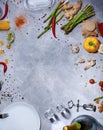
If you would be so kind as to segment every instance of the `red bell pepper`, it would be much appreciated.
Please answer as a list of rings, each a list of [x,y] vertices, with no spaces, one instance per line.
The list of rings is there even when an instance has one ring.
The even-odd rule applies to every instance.
[[[99,23],[99,30],[102,37],[103,37],[103,22],[101,23]]]

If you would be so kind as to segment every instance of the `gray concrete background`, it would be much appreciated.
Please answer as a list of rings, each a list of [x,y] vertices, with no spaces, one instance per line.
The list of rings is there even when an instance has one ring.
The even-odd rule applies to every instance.
[[[103,95],[103,94],[98,87],[98,82],[103,79],[103,55],[97,53],[93,54],[87,53],[83,48],[81,44],[84,40],[81,34],[81,23],[68,35],[64,35],[64,32],[60,30],[60,25],[67,22],[62,20],[57,26],[56,29],[58,39],[54,39],[50,30],[44,36],[37,40],[37,35],[42,31],[44,26],[43,21],[46,17],[42,18],[46,12],[49,15],[53,8],[39,11],[31,12],[24,9],[23,2],[19,0],[15,1],[10,0],[9,3],[9,11],[8,18],[11,23],[11,28],[15,33],[15,41],[12,45],[11,49],[9,50],[4,47],[5,53],[4,55],[0,55],[0,60],[5,60],[3,59],[8,58],[9,60],[7,73],[4,75],[0,66],[0,77],[4,82],[2,90],[0,93],[1,97],[1,102],[0,109],[1,111],[8,105],[12,102],[20,101],[24,101],[29,103],[33,105],[37,110],[40,116],[41,120],[41,130],[50,130],[51,125],[49,121],[44,117],[44,112],[49,108],[53,108],[55,112],[56,104],[63,104],[67,107],[67,102],[72,99],[76,104],[78,99],[80,99],[80,104],[87,103],[94,103],[93,100],[96,97]],[[61,118],[62,121],[69,124],[76,116],[84,114],[92,115],[94,117],[103,125],[103,113],[95,112],[89,112],[82,109],[77,113],[75,108],[69,111],[71,112],[71,116],[69,120],[64,120],[66,119]],[[98,19],[100,22],[103,21],[103,1],[101,0],[95,1],[97,0],[89,0],[85,1],[83,0],[83,5],[89,3],[93,5],[95,9],[96,15],[91,19]],[[86,71],[83,70],[86,63],[81,65],[76,65],[79,59],[80,58],[84,58],[86,61],[91,58],[96,59],[96,66],[93,67]],[[19,30],[15,28],[15,22],[14,24],[15,17],[20,15],[24,15],[27,20],[27,24]],[[80,48],[80,52],[77,54],[73,54],[71,50],[71,45],[78,45]],[[7,31],[0,31],[0,39],[4,40],[6,46],[6,38]],[[87,81],[93,77],[97,83],[92,86]],[[6,96],[2,94],[8,93],[12,96]],[[0,0],[0,7],[4,1]],[[102,44],[103,40],[100,36],[99,38]],[[71,3],[77,1],[75,0],[71,0]]]

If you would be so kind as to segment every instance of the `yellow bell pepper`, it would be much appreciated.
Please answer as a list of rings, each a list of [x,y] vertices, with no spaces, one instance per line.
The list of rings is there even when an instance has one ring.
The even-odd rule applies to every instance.
[[[6,21],[0,21],[0,30],[9,30],[10,28],[10,21],[8,20],[4,20]]]
[[[90,53],[94,53],[98,51],[100,45],[100,41],[95,37],[89,37],[87,38],[86,38],[83,44],[84,49],[88,52]]]

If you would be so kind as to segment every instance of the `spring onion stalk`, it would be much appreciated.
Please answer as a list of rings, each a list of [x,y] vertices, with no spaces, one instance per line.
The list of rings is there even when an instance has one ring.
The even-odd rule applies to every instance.
[[[101,99],[103,99],[103,96],[102,96],[95,98],[94,101]]]
[[[52,25],[48,26],[50,27],[45,28],[43,32],[40,34],[39,34],[37,38],[39,38],[44,34],[50,29],[51,29]],[[60,15],[58,19],[56,20],[56,24],[57,23],[62,19],[64,15],[62,15],[64,14]]]
[[[65,34],[67,34],[73,30],[78,24],[87,19],[95,15],[94,9],[92,5],[87,4],[81,11],[82,12],[80,12],[72,19],[66,24],[61,27],[61,29],[65,31]]]
[[[60,1],[55,8],[51,13],[44,21],[44,23],[48,21],[50,18],[51,20],[51,18],[57,10],[56,17],[62,12],[62,6],[67,3],[68,3],[68,0],[65,1]]]
[[[45,28],[45,29],[49,27],[51,23],[53,14],[49,17],[51,18],[47,17],[50,19],[47,20],[51,19],[50,20],[48,24]],[[56,14],[56,17],[58,17],[58,16],[62,11],[62,9],[59,9]]]
[[[48,21],[53,15],[57,10],[59,8],[60,4],[60,2],[51,13],[44,21],[44,23]]]
[[[53,11],[44,21],[45,24],[52,16]],[[60,9],[57,11],[56,18],[62,11],[62,9]]]
[[[47,28],[51,25],[52,19],[54,16],[55,14],[56,16],[56,12],[59,10],[61,3],[61,1],[55,8],[51,14],[50,18],[48,19],[50,19],[46,28]]]

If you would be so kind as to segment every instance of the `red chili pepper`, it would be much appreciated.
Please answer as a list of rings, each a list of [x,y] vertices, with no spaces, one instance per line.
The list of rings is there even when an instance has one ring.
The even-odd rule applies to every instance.
[[[5,10],[4,14],[0,19],[1,20],[2,20],[7,16],[8,12],[8,0],[7,0],[5,6]]]
[[[103,22],[101,23],[99,23],[99,30],[102,37],[103,37]]]
[[[54,37],[57,38],[56,35],[55,27],[56,25],[56,18],[54,16],[52,19],[52,32]]]
[[[7,70],[7,66],[5,62],[0,62],[0,64],[4,66],[4,74]]]

